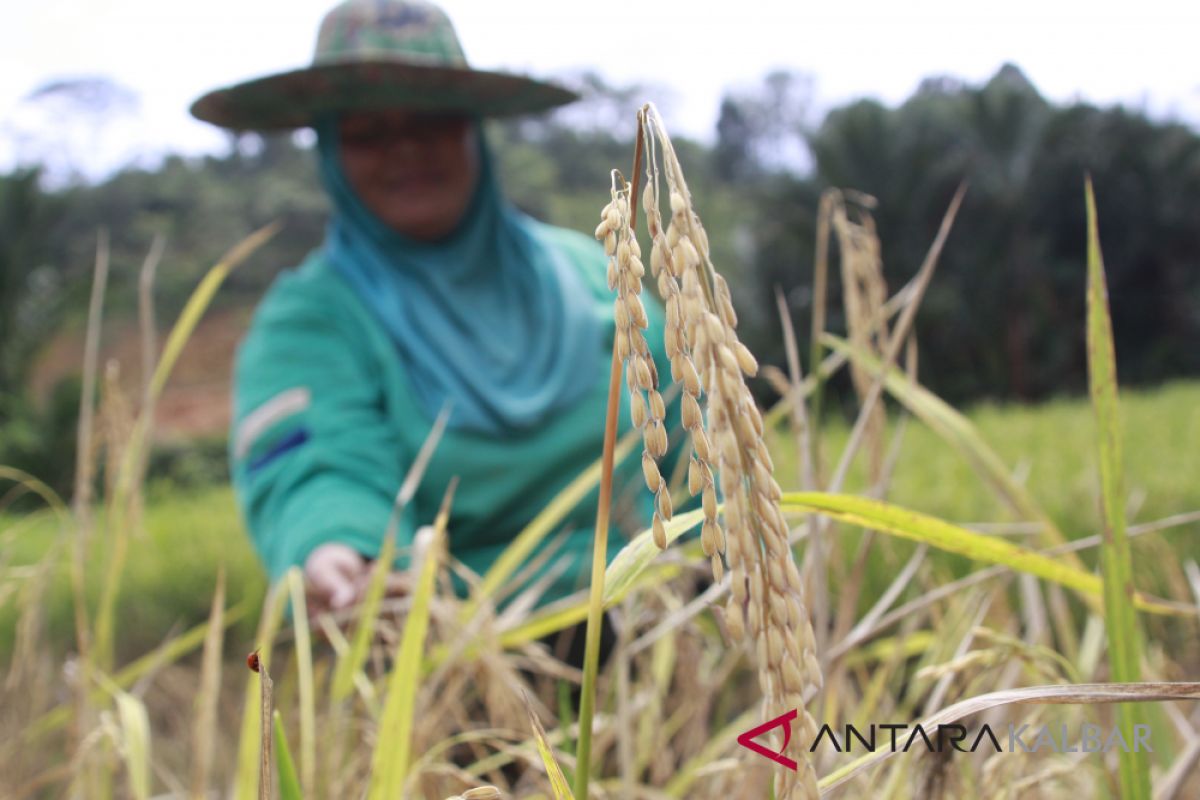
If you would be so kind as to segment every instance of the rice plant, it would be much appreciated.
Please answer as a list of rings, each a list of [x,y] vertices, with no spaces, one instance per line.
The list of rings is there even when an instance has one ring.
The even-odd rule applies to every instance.
[[[395,540],[390,526],[364,602],[351,612],[308,617],[297,571],[269,590],[252,643],[226,633],[251,612],[228,602],[225,572],[216,577],[208,621],[119,667],[122,579],[143,522],[142,486],[155,399],[221,279],[272,232],[261,232],[232,252],[203,280],[148,374],[139,409],[108,382],[92,418],[100,370],[90,344],[81,429],[80,486],[72,509],[32,476],[0,468],[0,479],[44,498],[61,533],[41,564],[11,565],[8,546],[31,525],[6,515],[0,533],[0,608],[18,607],[21,621],[0,704],[0,787],[6,797],[74,796],[552,798],[619,797],[1189,797],[1200,791],[1195,634],[1200,571],[1194,563],[1165,567],[1153,583],[1130,538],[1168,548],[1161,534],[1196,522],[1193,512],[1127,526],[1111,324],[1090,189],[1085,273],[1098,483],[1097,535],[1063,529],[969,419],[919,385],[913,324],[962,200],[959,191],[913,280],[888,298],[870,199],[846,189],[823,198],[811,356],[802,375],[798,343],[790,340],[788,374],[761,369],[782,395],[773,409],[759,409],[747,383],[761,370],[738,336],[733,294],[712,258],[700,212],[659,113],[641,109],[632,171],[612,171],[596,235],[609,253],[616,325],[605,450],[525,527],[485,575],[474,575],[452,555],[453,487],[434,526],[417,540],[406,597],[384,597]],[[823,736],[876,723],[941,726],[1027,725],[1145,732],[1154,752],[978,752],[834,748]],[[981,529],[898,504],[888,496],[908,420],[932,430],[996,497],[997,518]],[[599,486],[593,577],[587,590],[539,607],[540,584],[523,586],[522,564],[553,557],[556,531],[567,513]],[[657,510],[606,567],[613,468],[636,457]],[[44,634],[41,600],[61,563],[73,593],[75,655],[58,660]],[[848,368],[860,409],[839,454],[831,449],[822,397],[830,377]],[[830,240],[838,242],[850,336],[835,337],[823,323]],[[666,310],[665,345],[676,388],[656,373],[645,341],[646,284]],[[557,660],[538,640],[587,620],[584,669]],[[673,390],[691,450],[678,477],[662,473]],[[441,433],[442,417],[397,495],[395,517],[411,497]],[[608,613],[618,641],[604,669],[599,666],[599,623]],[[94,337],[105,291],[106,260],[100,246],[92,308]],[[616,420],[623,380],[636,430],[618,439]],[[99,454],[110,465],[102,504],[88,498]],[[635,232],[642,219],[651,245],[646,268]],[[148,342],[154,341],[147,289],[142,292]],[[453,593],[451,574],[466,579],[468,597]],[[565,688],[581,686],[577,712]],[[794,480],[775,467],[795,462]]]

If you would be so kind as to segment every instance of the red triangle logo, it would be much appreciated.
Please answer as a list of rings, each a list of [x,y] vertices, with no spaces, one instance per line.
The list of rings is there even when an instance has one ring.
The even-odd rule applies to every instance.
[[[791,721],[797,717],[799,713],[795,708],[784,714],[739,735],[736,742],[741,745],[760,755],[765,757],[793,771],[798,769],[798,763],[782,754],[786,750],[791,738]],[[754,741],[754,739],[777,727],[783,727],[784,733],[784,743],[779,752],[773,751]]]

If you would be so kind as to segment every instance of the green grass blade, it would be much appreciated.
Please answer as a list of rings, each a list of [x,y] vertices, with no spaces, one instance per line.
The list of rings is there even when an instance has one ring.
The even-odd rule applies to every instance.
[[[856,524],[863,524],[893,535],[929,543],[944,550],[1020,570],[1026,556],[1034,556],[1045,571],[1074,582],[1085,600],[1098,602],[1101,596],[1101,582],[1096,576],[1049,556],[1012,545],[1005,540],[980,534],[918,513],[880,503],[902,514],[913,514],[919,519],[929,519],[941,526],[937,542],[927,537],[920,529],[885,528],[872,509],[855,509],[865,517],[854,517],[848,509],[834,508],[828,501],[811,505],[787,504],[798,495],[785,494],[783,510],[795,513],[815,511]],[[655,565],[658,549],[653,543],[651,530],[647,529],[622,548],[609,566],[605,577],[605,607],[609,608],[623,599],[633,589],[651,582],[657,583],[669,579],[680,571],[676,565]],[[586,599],[575,603],[536,613],[520,624],[502,633],[498,639],[503,648],[514,648],[583,621],[587,617],[588,605]],[[670,543],[703,520],[702,510],[677,515],[666,527],[667,538]],[[1181,616],[1181,609],[1139,594],[1135,595],[1136,607],[1158,614]],[[442,645],[433,653],[430,660],[435,665],[444,662],[449,650]],[[812,494],[813,498],[844,498],[840,495]],[[464,657],[470,657],[476,651],[469,645],[463,652]],[[695,553],[685,553],[685,557],[698,557],[698,545]],[[998,553],[988,549],[996,545],[1004,552]],[[870,520],[856,523],[857,518]],[[946,535],[945,528],[954,531]]]
[[[137,800],[146,800],[150,797],[151,734],[148,712],[142,700],[123,690],[109,677],[98,671],[92,675],[99,685],[99,690],[112,698],[116,705],[121,755],[126,767],[129,795]],[[104,785],[101,790],[112,789]],[[94,793],[97,787],[90,787]]]
[[[604,587],[604,597],[605,607],[610,607],[624,598],[640,576],[661,552],[653,540],[652,529],[647,529],[635,537],[619,551],[607,569]],[[676,515],[664,527],[668,544],[701,523],[704,518],[702,508],[693,511]]]
[[[412,757],[412,734],[416,695],[420,680],[423,653],[440,553],[444,550],[450,502],[454,488],[452,482],[436,520],[430,540],[425,546],[411,605],[389,679],[387,696],[379,728],[379,736],[372,757],[368,799],[373,800],[387,800],[404,796],[403,790]]]
[[[588,611],[588,604],[585,599],[577,603],[550,611],[533,614],[525,621],[500,635],[499,639],[500,645],[507,648],[516,647],[540,639],[586,620]]]
[[[147,800],[150,796],[150,757],[151,739],[149,717],[145,706],[141,700],[123,691],[117,691],[116,702],[123,742],[122,754],[126,765],[130,796],[138,800]]]
[[[1014,544],[1007,540],[978,533],[925,514],[880,501],[849,495],[812,492],[798,492],[783,494],[781,506],[785,513],[801,511],[820,513],[840,521],[927,544],[936,548],[990,564],[1000,564],[1065,586],[1085,595],[1099,595],[1101,582],[1098,577],[1053,558]]]
[[[275,710],[273,716],[273,728],[277,771],[279,776],[279,787],[281,800],[305,800],[283,726],[280,712]]]
[[[301,769],[303,776],[303,785],[315,786],[316,743],[316,723],[311,634],[307,611],[303,572],[297,567],[291,567],[286,577],[290,593],[298,668],[300,709]]]
[[[1091,180],[1087,178],[1085,190],[1088,235],[1087,250],[1087,341],[1089,388],[1093,407],[1096,414],[1102,502],[1104,514],[1101,553],[1105,617],[1112,676],[1117,682],[1136,682],[1140,680],[1141,638],[1132,598],[1134,594],[1132,556],[1127,535],[1116,363],[1106,281],[1099,239],[1095,202]],[[1121,795],[1124,800],[1150,800],[1149,762],[1143,752],[1126,752],[1122,749],[1118,758]],[[1118,707],[1118,720],[1124,730],[1132,730],[1143,718],[1135,704]]]
[[[941,550],[1039,577],[1075,590],[1086,602],[1102,597],[1102,582],[1099,577],[1060,560],[1060,555],[1052,556],[1013,544],[1007,540],[975,532],[931,516],[895,505],[850,495],[815,492],[784,492],[780,508],[786,513],[820,513],[839,521],[927,544]],[[1195,617],[1195,612],[1174,604],[1138,593],[1133,593],[1134,607],[1161,615]]]
[[[131,534],[131,503],[144,459],[152,428],[150,409],[144,409],[135,422],[118,470],[116,485],[110,505],[108,518],[112,539],[112,547],[96,616],[95,635],[95,661],[103,670],[111,667],[116,615],[116,607]],[[161,357],[150,382],[147,397],[153,403],[160,396],[179,357],[216,292],[229,274],[258,248],[278,232],[280,225],[276,222],[253,233],[233,248],[207,272],[186,303],[167,340]]]
[[[225,571],[223,563],[218,570],[217,583],[211,606],[208,628],[204,643],[199,690],[195,699],[192,744],[191,798],[198,800],[207,796],[217,732],[217,706],[220,692],[224,638]]]
[[[1008,506],[1022,519],[1035,520],[1041,524],[1049,546],[1063,544],[1067,539],[1023,485],[1014,480],[1009,469],[967,418],[940,398],[912,380],[898,368],[891,367],[885,377],[885,387],[891,395],[962,455]],[[824,340],[833,351],[844,355],[874,375],[878,375],[881,363],[874,356],[838,337],[826,334]],[[1073,563],[1079,567],[1079,562],[1072,557]]]
[[[331,692],[334,704],[344,701],[353,691],[356,676],[362,672],[374,637],[388,576],[392,570],[396,547],[396,531],[403,511],[415,492],[443,434],[449,415],[449,410],[444,408],[440,413],[412,464],[397,494],[379,555],[376,560],[362,605],[349,653],[346,657],[340,658],[335,669]]]
[[[372,574],[362,603],[348,654],[337,662],[331,688],[331,698],[334,703],[340,703],[350,696],[354,687],[354,677],[364,668],[375,633],[386,585],[386,579],[391,570],[396,548],[393,525],[389,525],[389,530],[372,570]]]
[[[536,746],[550,781],[554,800],[575,800],[569,783],[560,766],[547,739],[545,731],[540,721],[531,706],[526,696],[524,700],[534,734]]]

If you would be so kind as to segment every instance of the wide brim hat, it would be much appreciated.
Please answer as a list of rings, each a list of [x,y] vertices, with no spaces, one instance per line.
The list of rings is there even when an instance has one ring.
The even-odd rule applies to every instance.
[[[490,117],[510,116],[544,111],[579,99],[577,94],[561,86],[516,74],[473,69],[469,66],[451,22],[442,9],[419,0],[347,0],[328,12],[321,23],[312,65],[251,80],[209,92],[194,102],[189,110],[196,118],[228,129],[266,131],[309,127],[320,114],[365,110],[401,109],[432,113],[461,113]]]

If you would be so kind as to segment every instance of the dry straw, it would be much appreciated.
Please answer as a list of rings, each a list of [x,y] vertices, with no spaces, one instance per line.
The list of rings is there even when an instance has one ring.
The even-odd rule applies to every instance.
[[[801,743],[815,740],[816,725],[804,708],[804,693],[822,683],[802,582],[788,543],[789,528],[778,504],[782,495],[763,436],[763,420],[744,379],[757,373],[757,361],[736,335],[737,318],[727,284],[711,263],[707,236],[693,205],[681,166],[656,109],[649,103],[638,113],[645,135],[647,181],[642,203],[652,244],[650,266],[666,311],[664,343],[674,380],[682,385],[681,421],[692,442],[688,468],[688,492],[701,495],[704,514],[701,541],[716,580],[722,580],[727,565],[731,575],[731,594],[723,615],[732,638],[742,640],[748,630],[756,644],[765,711],[772,718],[798,708],[800,729],[785,750],[800,766],[796,773],[784,772],[777,778],[776,797],[817,798],[816,776]],[[618,292],[615,309],[618,355],[624,362],[633,422],[644,434],[643,467],[647,485],[657,498],[653,527],[656,544],[666,547],[664,523],[672,517],[672,503],[656,462],[667,450],[665,410],[650,352],[644,337],[645,313],[639,296],[645,271],[631,226],[629,189],[614,172],[611,203],[603,209],[596,233],[610,256],[609,285]],[[664,230],[661,210],[659,147],[671,216]],[[723,527],[717,496],[718,481],[723,501]]]
[[[884,309],[888,294],[884,277],[880,243],[871,210],[878,204],[874,197],[857,192],[828,189],[822,199],[823,204],[828,202],[830,211],[821,222],[830,224],[836,234],[841,255],[842,294],[850,343],[855,347],[878,358],[882,358],[887,348],[889,333]],[[865,442],[869,455],[869,478],[874,485],[882,476],[886,417],[884,405],[876,403],[870,413],[865,434]],[[874,377],[863,365],[852,361],[850,369],[852,382],[861,403],[870,392]]]

